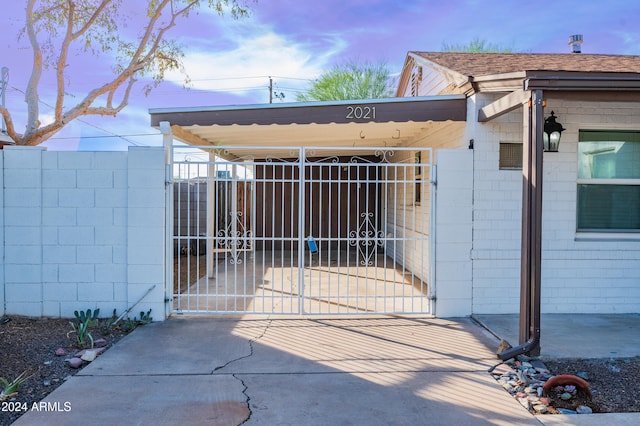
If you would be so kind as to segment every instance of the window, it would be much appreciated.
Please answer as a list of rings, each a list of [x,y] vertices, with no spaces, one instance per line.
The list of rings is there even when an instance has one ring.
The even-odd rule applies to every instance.
[[[577,231],[612,232],[640,232],[640,131],[616,131],[582,130],[579,133],[578,156],[577,206]]]
[[[523,143],[505,143],[501,142],[499,145],[499,170],[515,170],[522,169],[523,159]]]

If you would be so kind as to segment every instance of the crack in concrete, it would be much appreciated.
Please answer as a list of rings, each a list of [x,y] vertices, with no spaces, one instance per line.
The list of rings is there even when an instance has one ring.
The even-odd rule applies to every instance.
[[[231,375],[242,384],[243,388],[242,392],[245,397],[247,407],[248,411],[248,415],[247,416],[238,426],[242,425],[249,421],[253,414],[250,402],[252,400],[251,399],[248,393],[247,394],[248,387],[244,381],[239,377],[235,374]]]
[[[229,361],[223,365],[215,368],[211,374],[223,369],[234,363],[244,359],[250,358],[254,353],[254,343],[264,337],[269,328],[274,320],[269,319],[267,324],[261,334],[255,338],[249,339],[248,343],[249,347],[249,354],[238,357]],[[233,372],[232,377],[240,382],[243,387],[242,393],[245,397],[246,404],[248,412],[247,416],[239,425],[239,426],[249,421],[253,413],[251,407],[250,403],[251,399],[248,393],[248,387],[243,380],[234,373]]]

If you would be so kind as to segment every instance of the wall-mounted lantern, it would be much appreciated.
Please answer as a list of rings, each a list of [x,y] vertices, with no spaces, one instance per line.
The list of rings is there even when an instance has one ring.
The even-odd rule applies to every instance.
[[[556,117],[553,111],[551,111],[551,115],[545,119],[543,135],[543,150],[549,152],[558,152],[559,145],[561,137],[561,133],[565,130],[561,124],[556,121]]]

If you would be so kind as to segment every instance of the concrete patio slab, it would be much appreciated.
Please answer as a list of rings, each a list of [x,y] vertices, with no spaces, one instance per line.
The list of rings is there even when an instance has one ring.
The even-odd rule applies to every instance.
[[[97,425],[127,424],[252,425],[524,425],[619,426],[640,424],[640,413],[623,414],[555,415],[532,416],[486,372],[497,360],[495,354],[498,338],[469,318],[451,320],[428,318],[389,317],[326,317],[264,318],[226,317],[179,317],[139,328],[53,392],[44,401],[46,410],[29,412],[15,422],[17,426],[49,424],[64,425],[88,424]],[[593,339],[586,328],[582,335],[588,342]]]
[[[541,358],[586,358],[629,357],[640,356],[640,314],[541,314]],[[498,337],[506,340],[513,346],[518,345],[519,323],[519,315],[476,315],[472,317]]]
[[[242,382],[232,376],[194,375],[150,376],[82,376],[76,375],[57,389],[44,400],[51,405],[43,407],[42,411],[31,411],[17,420],[13,425],[42,425],[73,426],[82,424],[91,425],[206,425],[237,425],[249,416]]]
[[[231,425],[244,423],[256,425],[289,424],[293,425],[320,424],[368,425],[385,424],[468,424],[535,425],[539,423],[492,379],[486,370],[496,362],[491,347],[497,345],[496,339],[469,319],[452,320],[385,317],[243,319],[226,317],[182,317],[140,327],[47,397],[44,401],[51,407],[70,405],[69,412],[30,412],[20,418],[15,425],[66,424],[148,424]]]

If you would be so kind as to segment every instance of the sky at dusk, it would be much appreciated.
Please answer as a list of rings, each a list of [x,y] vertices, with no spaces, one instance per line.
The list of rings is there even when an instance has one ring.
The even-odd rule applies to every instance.
[[[160,145],[161,141],[157,131],[149,127],[148,108],[265,103],[269,101],[269,75],[273,78],[275,92],[284,94],[284,102],[294,102],[297,94],[309,87],[314,78],[333,66],[350,60],[386,63],[393,74],[399,75],[408,51],[441,51],[444,44],[465,44],[476,38],[519,52],[534,53],[571,53],[568,39],[571,34],[583,34],[582,53],[623,54],[640,55],[640,2],[628,0],[596,1],[592,0],[522,1],[492,0],[317,0],[313,2],[298,0],[260,0],[252,4],[252,14],[247,18],[236,20],[204,10],[179,23],[168,35],[184,46],[186,70],[191,80],[188,90],[183,89],[183,76],[174,73],[148,96],[143,96],[141,84],[134,92],[129,105],[118,117],[85,117],[69,126],[45,144],[50,149],[125,149],[129,145],[146,144]],[[0,0],[0,66],[9,67],[9,81],[6,93],[6,106],[14,113],[17,130],[24,128],[24,92],[31,67],[31,51],[25,39],[17,39],[24,24],[24,1]],[[76,58],[69,84],[71,94],[104,82],[110,71],[109,56],[98,58]],[[53,102],[53,82],[45,80],[41,90],[41,111],[49,115]],[[129,6],[139,0],[128,0]]]

